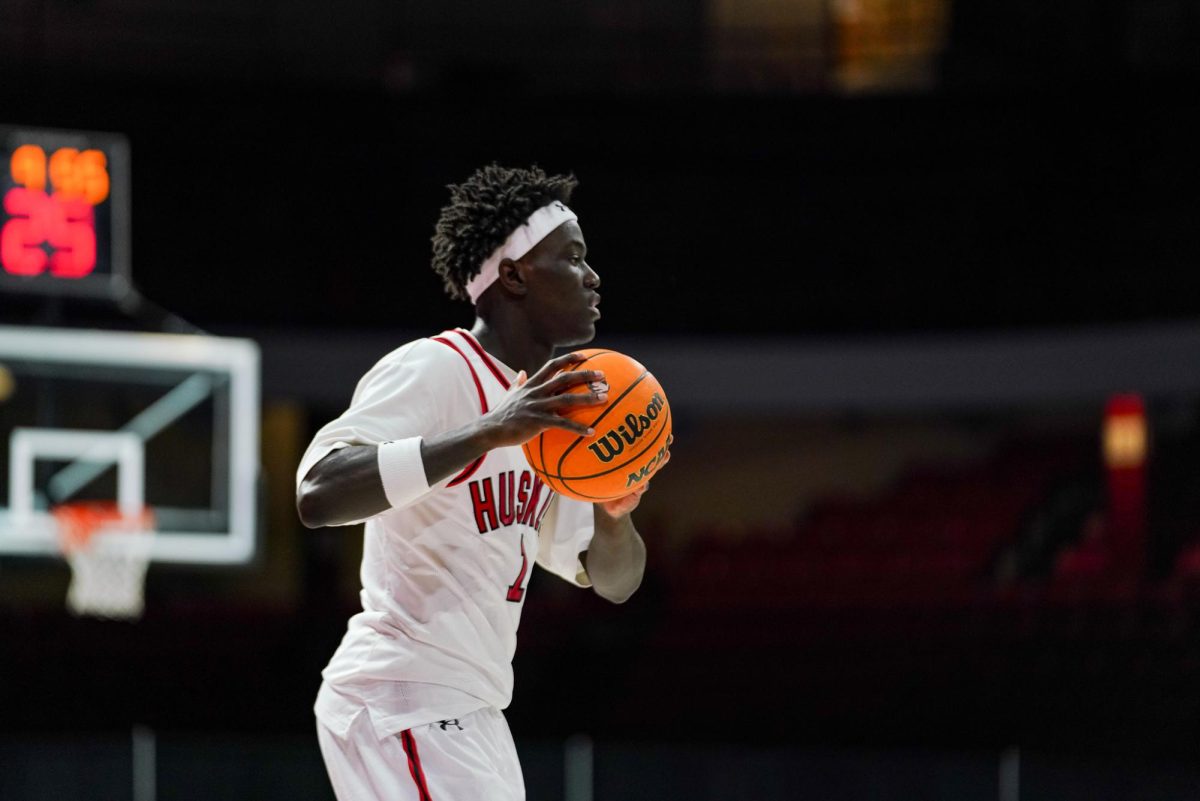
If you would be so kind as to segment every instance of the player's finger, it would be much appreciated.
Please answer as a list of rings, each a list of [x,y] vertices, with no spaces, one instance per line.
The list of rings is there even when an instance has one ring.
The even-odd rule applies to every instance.
[[[534,402],[542,409],[552,410],[595,405],[608,401],[608,390],[579,393],[569,393],[552,395]]]
[[[514,380],[513,384],[518,387],[522,386],[528,381],[528,377],[525,371],[521,369],[518,373]]]
[[[573,364],[583,361],[586,357],[577,352],[571,352],[555,358],[548,361],[531,377],[530,381],[535,384],[544,382],[555,373]]]
[[[594,430],[585,424],[554,414],[548,414],[546,420],[548,425],[547,427],[563,429],[584,437],[590,437],[594,435]]]
[[[606,390],[607,384],[603,373],[599,371],[585,370],[567,371],[559,374],[548,380],[543,387],[547,393],[555,395],[565,392],[572,387],[584,384],[591,384],[598,385],[593,390],[598,390],[602,386]]]

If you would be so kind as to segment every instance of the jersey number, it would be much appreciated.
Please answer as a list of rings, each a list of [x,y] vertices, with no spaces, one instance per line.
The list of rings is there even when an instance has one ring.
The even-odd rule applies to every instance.
[[[524,584],[528,568],[528,563],[524,543],[524,536],[522,533],[520,543],[520,547],[522,562],[520,570],[513,584],[509,586],[507,591],[506,600],[510,602],[518,603],[522,601],[525,591]]]

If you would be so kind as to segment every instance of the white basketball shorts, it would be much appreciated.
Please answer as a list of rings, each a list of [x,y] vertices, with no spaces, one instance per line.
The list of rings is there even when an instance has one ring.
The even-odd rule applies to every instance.
[[[366,713],[358,715],[344,740],[317,720],[318,740],[331,783],[339,801],[525,801],[524,781],[512,736],[502,712],[493,708],[485,708],[464,717],[420,726],[380,740],[374,731]]]

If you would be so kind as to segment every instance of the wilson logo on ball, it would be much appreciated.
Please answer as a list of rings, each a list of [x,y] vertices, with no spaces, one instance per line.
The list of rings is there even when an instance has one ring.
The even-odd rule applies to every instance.
[[[555,492],[578,500],[593,502],[613,500],[627,495],[652,477],[665,460],[672,434],[671,410],[666,394],[656,378],[642,365],[628,356],[611,350],[589,349],[577,351],[586,358],[567,369],[602,372],[608,388],[608,400],[601,404],[572,408],[563,415],[595,430],[593,437],[581,437],[573,432],[557,428],[548,429],[522,445],[529,464],[547,486]],[[572,388],[569,392],[586,393],[593,389],[586,384]]]
[[[643,415],[627,414],[624,423],[615,429],[611,429],[588,447],[602,462],[608,463],[623,452],[626,444],[632,445],[651,428],[652,422],[657,419],[659,413],[665,405],[665,400],[656,392]]]

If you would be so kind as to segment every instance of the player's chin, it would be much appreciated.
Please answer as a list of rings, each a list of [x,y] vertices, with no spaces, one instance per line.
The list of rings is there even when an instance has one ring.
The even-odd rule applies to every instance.
[[[591,319],[587,320],[580,320],[569,336],[569,341],[560,344],[568,347],[586,344],[592,341],[596,335],[596,326],[594,320]]]

